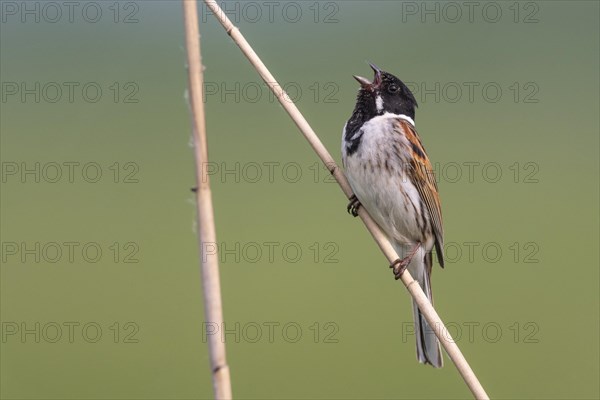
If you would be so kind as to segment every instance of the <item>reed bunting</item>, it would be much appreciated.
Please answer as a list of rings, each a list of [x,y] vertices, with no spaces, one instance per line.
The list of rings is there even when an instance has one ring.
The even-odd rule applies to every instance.
[[[361,85],[354,110],[343,131],[342,146],[343,162],[347,177],[355,195],[347,208],[355,217],[361,204],[384,232],[401,258],[396,260],[391,266],[397,280],[407,268],[433,304],[431,284],[432,260],[432,251],[434,247],[440,264],[443,268],[443,235],[441,207],[437,186],[431,164],[415,128],[415,110],[418,104],[409,89],[400,79],[370,64],[375,74],[372,82],[365,78],[353,76]],[[413,300],[413,308],[418,361],[440,368],[443,364],[439,342]]]

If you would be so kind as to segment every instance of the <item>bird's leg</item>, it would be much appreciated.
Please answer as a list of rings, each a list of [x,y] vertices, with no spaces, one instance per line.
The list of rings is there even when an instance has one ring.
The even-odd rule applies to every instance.
[[[358,217],[358,210],[361,206],[362,205],[354,193],[350,199],[350,202],[347,207],[347,211],[354,217]]]
[[[394,261],[390,266],[393,270],[396,280],[400,279],[400,278],[407,268],[415,254],[421,246],[421,243],[417,243],[415,246],[407,256],[401,259],[400,258]]]

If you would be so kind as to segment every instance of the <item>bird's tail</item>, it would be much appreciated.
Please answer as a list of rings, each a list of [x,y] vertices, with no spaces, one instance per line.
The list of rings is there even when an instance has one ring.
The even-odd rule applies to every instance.
[[[427,322],[418,307],[415,301],[413,300],[414,323],[416,340],[417,358],[420,363],[429,364],[436,368],[441,368],[443,365],[443,360],[441,352],[440,344],[433,330]],[[431,303],[433,304],[433,299],[431,287],[432,252],[426,252],[420,249],[413,259],[409,268],[412,276],[419,284]],[[415,269],[413,264],[417,264]]]

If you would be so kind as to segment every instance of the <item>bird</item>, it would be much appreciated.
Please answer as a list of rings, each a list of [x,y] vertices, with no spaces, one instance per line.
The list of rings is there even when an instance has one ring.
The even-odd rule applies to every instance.
[[[412,277],[417,281],[433,305],[431,282],[433,260],[432,253],[434,249],[440,266],[444,268],[442,214],[439,194],[433,168],[415,128],[415,112],[418,105],[413,94],[405,83],[395,76],[370,63],[375,75],[372,81],[360,76],[353,76],[360,84],[355,107],[351,116],[344,126],[342,137],[342,159],[345,173],[354,194],[348,206],[348,211],[356,218],[360,206],[364,208],[385,234],[400,257],[389,266],[398,280],[407,268]],[[418,362],[440,369],[443,365],[440,343],[413,299],[413,311]]]

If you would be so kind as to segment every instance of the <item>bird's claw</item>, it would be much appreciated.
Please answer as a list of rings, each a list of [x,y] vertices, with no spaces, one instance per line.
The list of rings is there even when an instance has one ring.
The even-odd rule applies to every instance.
[[[395,278],[395,280],[399,280],[404,272],[405,272],[410,262],[410,257],[406,257],[404,258],[395,260],[390,266],[393,270]]]
[[[358,217],[358,210],[361,206],[361,204],[356,195],[354,195],[350,198],[350,202],[347,207],[347,211],[354,217]]]

